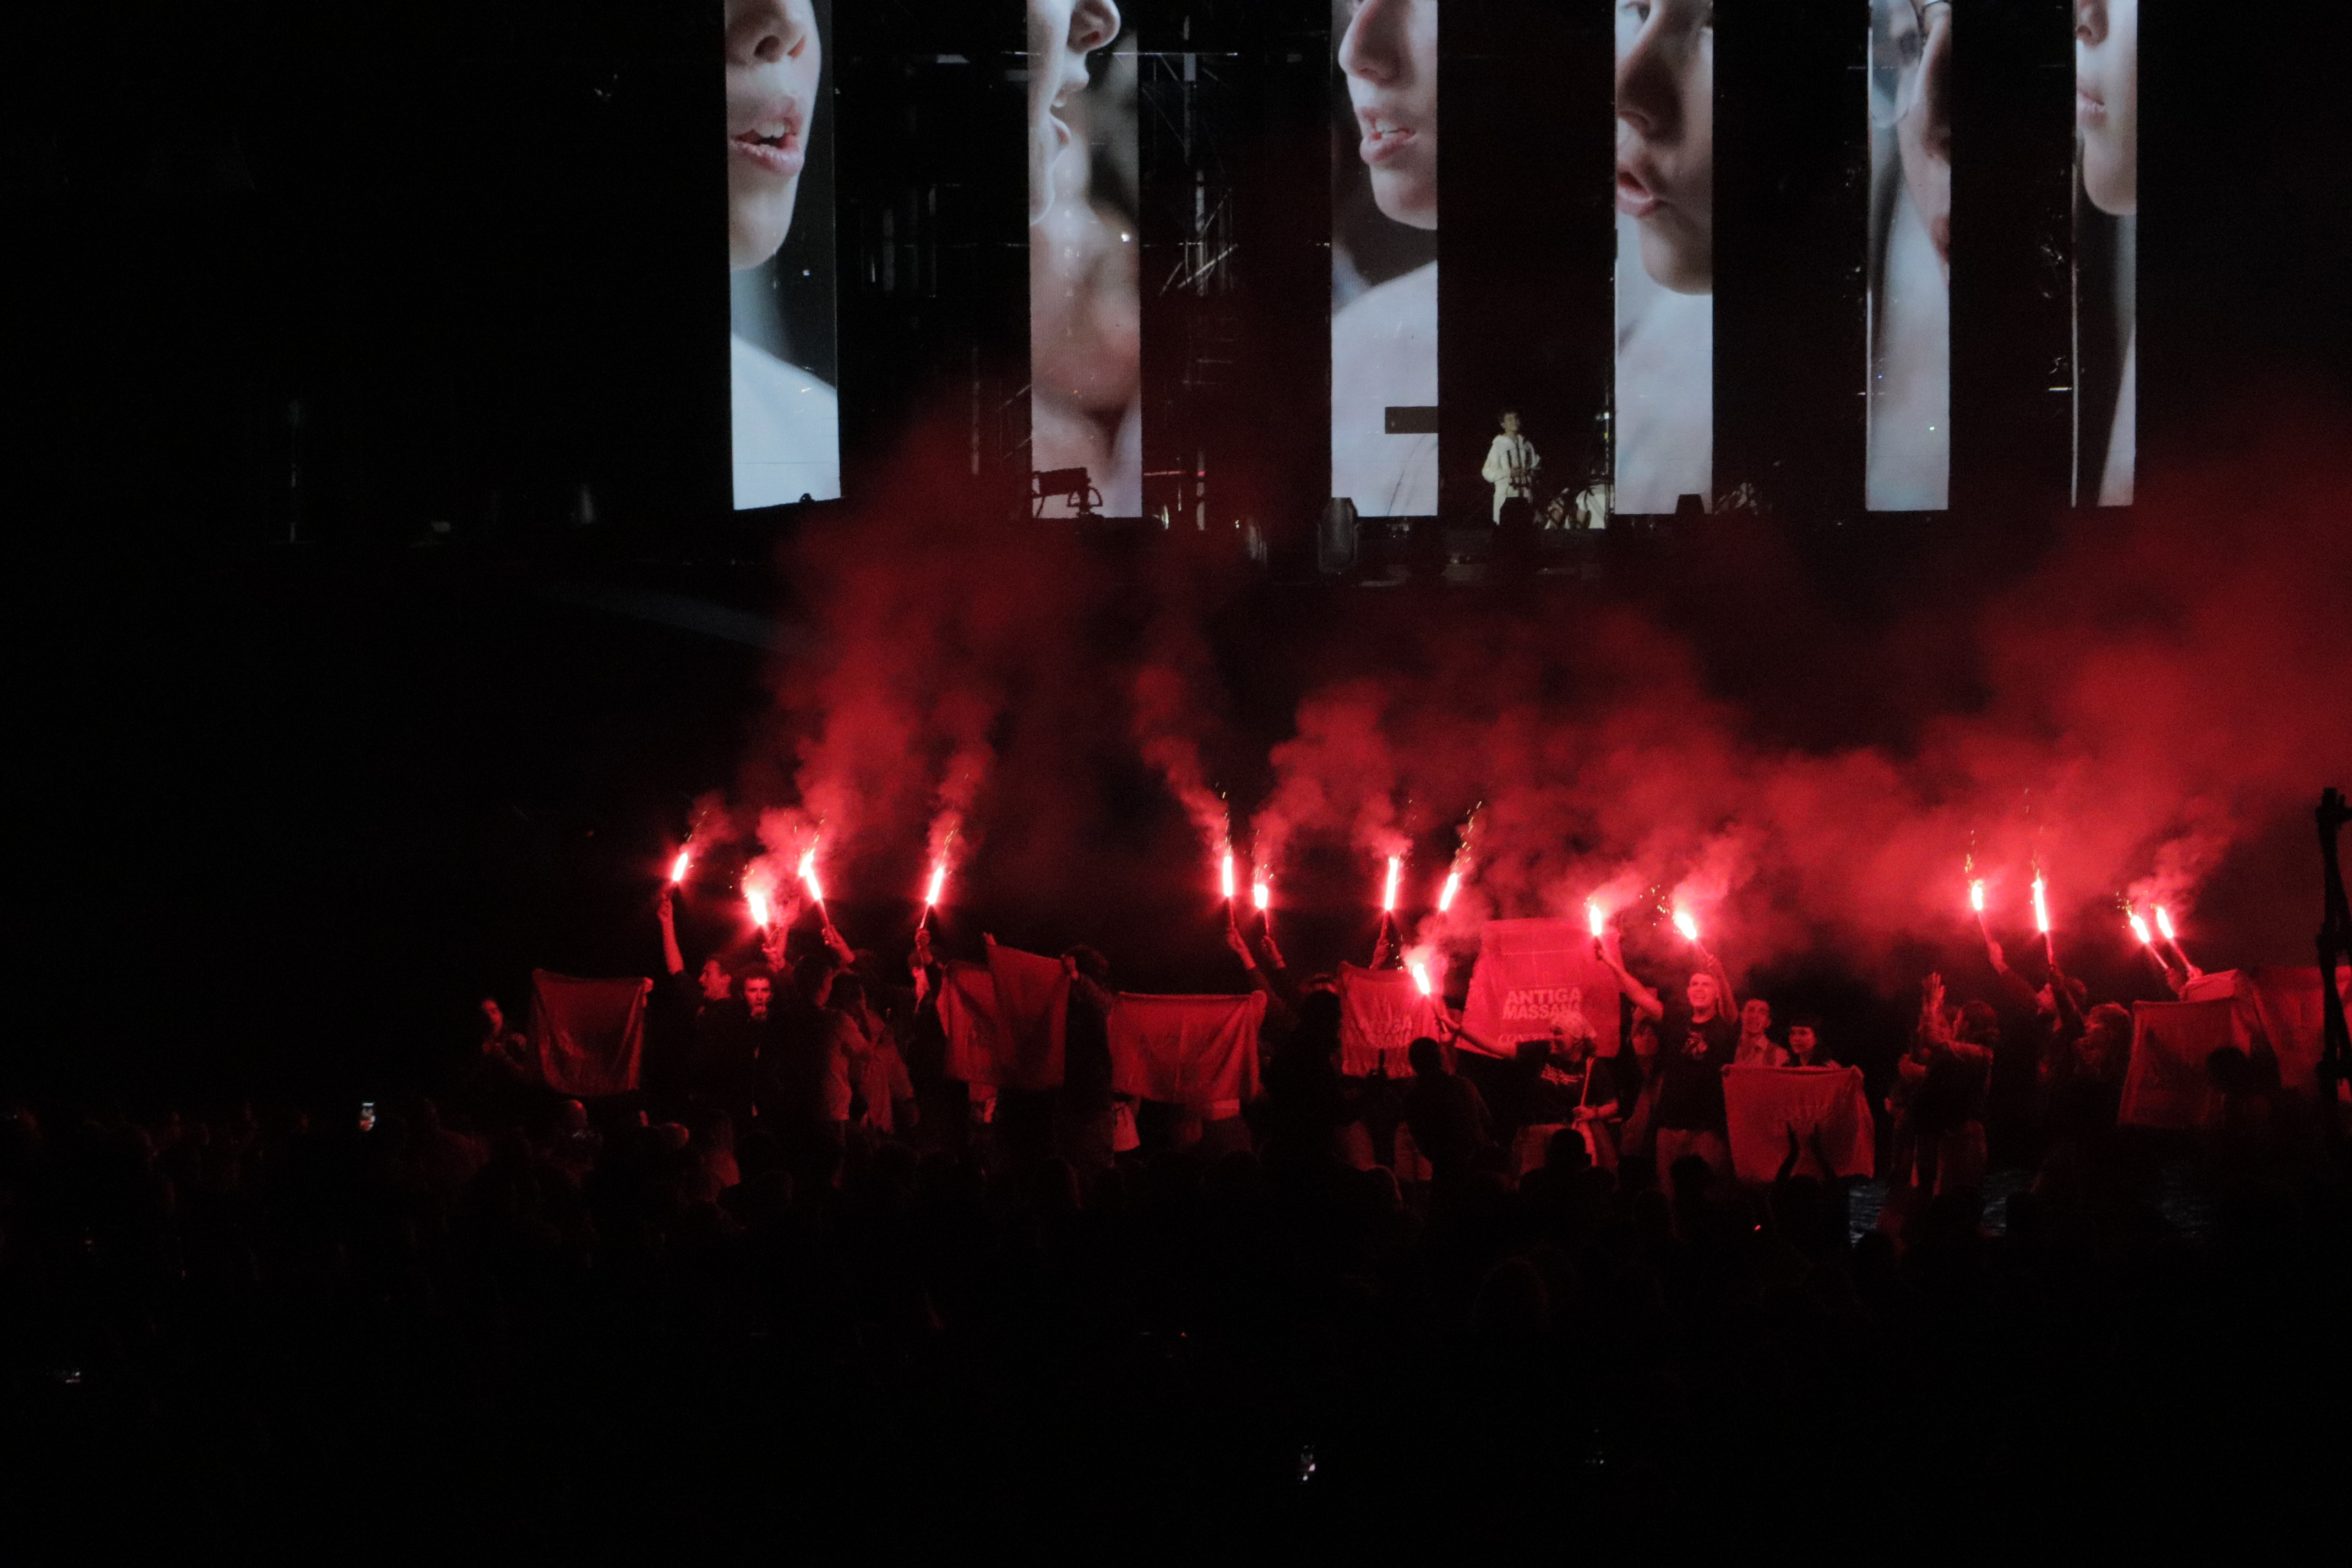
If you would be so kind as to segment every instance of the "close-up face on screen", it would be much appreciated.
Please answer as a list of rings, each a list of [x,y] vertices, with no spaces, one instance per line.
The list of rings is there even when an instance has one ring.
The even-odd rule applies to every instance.
[[[1057,489],[1038,501],[1039,516],[1069,516],[1086,510],[1118,518],[1141,513],[1141,342],[1139,295],[1138,69],[1134,31],[1111,0],[1027,0],[1032,470],[1041,473],[1087,474],[1086,488]]]
[[[2076,498],[2078,504],[2128,505],[2134,497],[2137,424],[2136,244],[2138,204],[2137,0],[2076,0],[2074,37],[2077,145],[2075,212],[2076,409]]]
[[[825,40],[831,0],[727,0],[724,16],[730,304],[730,375],[734,507],[740,510],[841,496],[837,396],[830,132],[833,117],[825,110]]]
[[[1948,505],[1950,436],[1949,393],[1953,11],[1951,0],[1873,0],[1869,49],[1870,195],[1867,306],[1869,340],[1866,506],[1872,510],[1937,510]]]
[[[1333,10],[1333,163],[1331,492],[1367,517],[1431,516],[1438,511],[1437,223],[1438,0],[1336,0]]]
[[[1713,434],[1714,142],[1714,19],[1711,0],[1614,0],[1617,221],[1614,464],[1617,510],[1636,514],[1672,512],[1681,496],[1711,494]]]

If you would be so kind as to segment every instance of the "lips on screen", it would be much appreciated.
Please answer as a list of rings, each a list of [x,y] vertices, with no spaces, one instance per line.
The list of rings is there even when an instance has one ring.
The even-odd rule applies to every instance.
[[[726,0],[724,35],[730,290],[729,360],[733,505],[740,510],[840,498],[834,195],[829,94],[832,0]]]

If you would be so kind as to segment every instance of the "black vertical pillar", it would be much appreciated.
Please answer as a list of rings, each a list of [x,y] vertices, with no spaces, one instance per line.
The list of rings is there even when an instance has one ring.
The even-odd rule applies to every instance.
[[[1952,501],[1955,510],[2027,521],[2067,501],[2074,438],[2072,169],[2074,82],[2071,5],[2065,0],[1975,0],[1957,6],[1954,58],[1954,181],[1951,258]]]
[[[1718,496],[1751,481],[1767,505],[1792,520],[1857,514],[1862,503],[1866,426],[1864,285],[1868,198],[1866,75],[1869,0],[1727,0],[1717,9],[1715,155],[1715,486]]]
[[[908,430],[924,421],[955,428],[973,504],[994,510],[1022,504],[1028,470],[1028,318],[1025,11],[1021,0],[908,0],[888,7],[835,3],[841,319],[841,397],[845,501],[854,509],[890,470]]]

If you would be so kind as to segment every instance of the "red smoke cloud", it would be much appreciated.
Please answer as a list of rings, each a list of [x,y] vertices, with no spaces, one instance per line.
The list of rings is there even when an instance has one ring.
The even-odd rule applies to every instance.
[[[2024,547],[1985,531],[1953,546],[1941,574],[1919,564],[1894,610],[1843,605],[1769,527],[1671,544],[1654,553],[1676,584],[1507,610],[1470,594],[1401,607],[1353,590],[1266,592],[1161,548],[1126,579],[1060,526],[943,513],[939,501],[967,481],[958,437],[911,448],[887,494],[802,539],[785,561],[812,630],[778,674],[779,718],[747,771],[745,789],[796,833],[822,819],[832,886],[916,887],[953,826],[957,864],[1005,900],[1101,911],[1108,889],[1210,885],[1229,818],[1213,779],[1247,781],[1251,862],[1297,889],[1292,865],[1318,846],[1355,858],[1369,910],[1388,854],[1443,868],[1465,816],[1483,800],[1475,868],[1447,921],[1417,936],[1453,948],[1486,916],[1582,915],[1587,898],[1632,930],[1681,903],[1736,967],[1828,947],[1867,963],[1909,938],[1948,938],[1970,924],[1964,862],[1972,850],[1996,931],[2030,930],[2025,887],[2037,858],[2048,878],[2060,951],[2091,912],[2108,929],[2118,895],[2185,912],[2229,850],[2352,773],[2352,531],[2339,520],[2352,484],[2340,430],[2324,429],[2186,473],[2151,463],[2137,508],[2064,518],[2039,563],[1997,561]],[[1135,837],[1127,776],[1140,761],[1181,806],[1208,858],[1171,864],[1168,844]],[[1297,692],[1282,737],[1219,674],[1221,661]],[[1442,872],[1408,860],[1406,906],[1433,904]],[[1677,562],[1741,561],[1719,585]],[[875,856],[893,858],[887,879],[853,869]]]

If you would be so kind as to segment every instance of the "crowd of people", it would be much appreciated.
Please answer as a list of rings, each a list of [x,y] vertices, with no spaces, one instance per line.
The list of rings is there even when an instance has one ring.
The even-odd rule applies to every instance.
[[[2199,1141],[2143,1135],[2115,1118],[2129,1019],[2058,971],[2022,976],[1991,948],[1987,998],[1958,1005],[1929,976],[1913,1034],[1865,1073],[1884,1123],[1874,1216],[1825,1152],[1796,1136],[1771,1181],[1740,1182],[1725,1157],[1721,1068],[1853,1058],[1810,1016],[1787,1027],[1706,953],[1678,986],[1653,987],[1607,948],[1634,1023],[1614,1058],[1571,1028],[1494,1058],[1456,1038],[1414,1040],[1407,1076],[1343,1074],[1340,1001],[1330,976],[1294,976],[1268,932],[1231,945],[1267,1003],[1260,1093],[1241,1107],[1134,1104],[1114,1093],[1105,1019],[1117,996],[1102,954],[1072,949],[1064,1083],[990,1096],[945,1076],[941,957],[922,935],[901,967],[838,937],[690,969],[665,909],[666,992],[644,1092],[592,1106],[547,1091],[494,1003],[464,1081],[352,1118],[268,1108],[18,1108],[0,1122],[0,1344],[7,1347],[9,1473],[52,1488],[98,1487],[163,1512],[372,1533],[390,1547],[597,1541],[635,1525],[891,1549],[1060,1535],[1113,1551],[1268,1522],[1331,1543],[1538,1526],[1599,1550],[1808,1529],[1924,1550],[2030,1516],[2113,1531],[2200,1508],[2283,1519],[2342,1457],[2341,1437],[2282,1444],[2297,1410],[2328,1425],[2347,1382],[2331,1345],[2352,1259],[2343,1178],[2318,1114],[2259,1059],[2215,1054],[2221,1128]],[[2212,1222],[2192,1236],[2157,1200],[2181,1172],[2212,1195]],[[1994,1226],[1982,1196],[1992,1169],[2021,1174]]]

